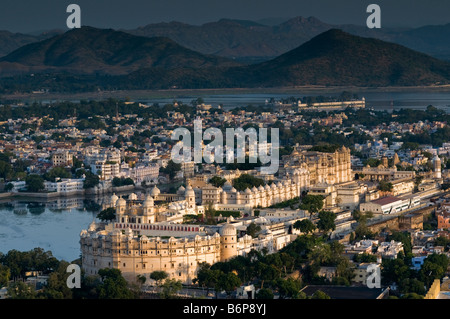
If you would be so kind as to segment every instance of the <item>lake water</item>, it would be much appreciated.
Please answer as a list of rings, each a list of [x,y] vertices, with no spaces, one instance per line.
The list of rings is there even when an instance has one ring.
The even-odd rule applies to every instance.
[[[366,100],[366,106],[378,110],[385,110],[392,111],[393,109],[397,110],[403,108],[420,109],[424,109],[430,104],[450,112],[450,91],[445,91],[441,92],[435,91],[425,92],[421,91],[413,92],[396,92],[362,91],[351,91],[357,94],[360,98],[364,97]],[[214,107],[222,104],[225,109],[250,105],[260,105],[273,98],[276,100],[293,96],[297,98],[301,98],[305,96],[316,96],[321,95],[326,96],[337,97],[340,93],[323,91],[321,92],[276,93],[255,93],[233,94],[221,94],[201,95],[206,104],[210,104]],[[193,95],[176,97],[170,98],[149,99],[141,100],[141,102],[149,104],[158,103],[162,105],[167,103],[171,103],[175,100],[188,104],[199,96]]]
[[[70,262],[80,257],[79,235],[82,229],[86,229],[95,218],[97,212],[86,210],[83,199],[71,199],[69,205],[62,204],[55,204],[55,202],[44,203],[11,201],[13,202],[0,204],[0,252],[6,253],[10,250],[15,249],[21,251],[28,251],[36,247],[40,247],[47,251],[50,250],[56,258],[65,260]],[[89,209],[90,204],[86,203]]]

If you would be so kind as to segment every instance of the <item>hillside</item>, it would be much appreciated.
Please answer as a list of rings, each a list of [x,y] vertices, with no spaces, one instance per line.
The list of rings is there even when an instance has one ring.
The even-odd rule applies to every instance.
[[[89,27],[78,28],[42,41],[29,44],[20,48],[0,59],[0,69],[4,73],[13,74],[15,68],[19,73],[26,72],[67,72],[77,74],[108,74],[113,75],[126,74],[144,68],[160,68],[164,69],[185,68],[200,68],[216,66],[232,66],[238,64],[224,58],[202,54],[183,47],[168,38],[148,38],[131,35],[123,32]]]
[[[269,86],[281,85],[285,86],[298,85],[344,85],[367,86],[392,86],[396,85],[403,86],[439,84],[448,83],[450,79],[450,64],[412,50],[400,45],[371,38],[358,37],[337,29],[333,29],[321,34],[297,48],[274,59],[251,67],[256,80],[260,85]]]
[[[59,92],[103,90],[168,89],[241,88],[264,87],[284,87],[316,85],[329,86],[352,86],[369,87],[441,85],[450,83],[450,63],[442,61],[399,45],[376,39],[357,36],[335,29],[324,32],[293,50],[267,62],[250,65],[241,65],[223,58],[198,53],[182,47],[167,38],[148,38],[132,36],[122,32],[85,28],[79,31],[72,31],[60,36],[21,48],[0,61],[0,67],[18,73],[22,72],[27,75],[0,80],[0,93],[39,89],[43,88]],[[30,69],[47,71],[30,74]]]
[[[198,52],[217,55],[251,63],[265,61],[285,53],[296,48],[319,34],[332,29],[340,29],[351,34],[364,37],[370,37],[403,45],[414,50],[428,54],[438,58],[450,60],[450,24],[446,25],[426,26],[418,28],[391,28],[369,29],[365,26],[347,24],[343,25],[332,25],[313,17],[306,18],[299,16],[276,25],[270,26],[250,21],[223,19],[216,22],[207,23],[199,26],[176,22],[151,24],[135,29],[122,31],[137,35],[149,37],[160,36],[167,37],[184,46]]]

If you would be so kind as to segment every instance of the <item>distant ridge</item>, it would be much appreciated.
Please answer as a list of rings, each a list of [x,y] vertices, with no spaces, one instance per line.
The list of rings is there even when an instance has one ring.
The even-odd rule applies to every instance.
[[[20,73],[27,72],[67,72],[77,74],[93,74],[97,73],[114,75],[125,74],[144,68],[160,68],[167,69],[188,67],[193,68],[200,68],[216,66],[232,66],[238,64],[225,58],[202,54],[183,47],[168,38],[159,37],[151,38],[141,37],[110,29],[100,29],[89,27],[81,27],[42,41],[29,44],[20,48],[0,59],[0,68],[13,75],[15,66]]]
[[[450,84],[450,63],[432,57],[412,50],[400,45],[376,39],[356,36],[337,29],[332,29],[322,33],[298,47],[269,61],[251,65],[241,65],[225,58],[202,54],[185,48],[166,38],[144,38],[112,30],[104,30],[86,27],[79,30],[71,31],[59,36],[20,48],[4,58],[0,60],[0,71],[23,74],[36,73],[33,77],[24,77],[7,79],[0,83],[0,91],[29,88],[36,89],[40,87],[53,88],[60,90],[91,90],[178,89],[284,87],[316,85],[325,86],[357,86],[364,87],[419,86]],[[48,77],[44,73],[50,73],[58,76],[56,81],[54,76]]]

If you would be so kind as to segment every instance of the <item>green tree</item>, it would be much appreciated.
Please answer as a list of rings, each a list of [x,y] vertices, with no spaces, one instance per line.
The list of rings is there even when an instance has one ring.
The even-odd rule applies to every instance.
[[[302,198],[302,202],[300,206],[301,209],[306,210],[310,213],[310,217],[315,213],[319,212],[323,207],[324,205],[324,200],[323,196],[319,195],[310,195],[308,194]]]
[[[50,274],[47,283],[44,287],[42,291],[37,294],[38,298],[51,299],[72,299],[73,297],[72,290],[67,287],[67,278],[71,274],[67,273],[67,267],[69,266],[69,262],[61,261],[57,269]]]
[[[297,298],[299,292],[302,287],[301,281],[291,278],[283,279],[281,278],[277,280],[276,285],[278,288],[279,294],[281,299],[290,298],[294,299]]]
[[[9,281],[11,277],[11,273],[9,268],[7,266],[0,264],[0,287],[6,286]]]
[[[331,230],[335,230],[336,227],[335,222],[336,216],[337,215],[332,212],[326,211],[323,211],[319,212],[319,220],[317,224],[318,229],[319,229],[325,232],[325,233]]]
[[[274,295],[272,290],[268,288],[261,288],[256,294],[256,299],[274,299]]]
[[[171,160],[170,160],[165,168],[160,168],[160,172],[169,175],[170,180],[172,180],[181,169],[181,164],[176,163]]]
[[[303,219],[303,220],[296,221],[293,225],[293,228],[300,230],[301,232],[306,234],[311,233],[312,233],[315,231],[316,227],[311,220],[307,219]]]
[[[221,187],[226,183],[226,179],[222,178],[218,176],[213,176],[209,181],[209,183],[216,187]]]
[[[6,192],[10,192],[14,187],[15,186],[11,183],[9,183],[4,186],[4,191]]]
[[[318,291],[315,291],[311,298],[312,299],[331,299],[331,297],[322,291],[320,290],[316,290]]]
[[[217,287],[218,289],[223,290],[230,296],[231,292],[241,285],[241,280],[235,273],[231,272],[230,272],[226,274],[225,273],[221,274],[218,280]]]
[[[89,171],[86,171],[85,174],[85,179],[83,184],[83,188],[86,189],[93,188],[99,184],[100,182],[99,176]]]
[[[250,189],[254,187],[264,186],[265,184],[264,180],[261,179],[248,174],[243,174],[237,178],[233,180],[233,185],[236,190],[241,191],[245,191],[246,188],[250,188]]]
[[[378,188],[380,191],[387,192],[391,192],[393,189],[393,184],[391,182],[387,182],[382,180],[379,183]]]
[[[182,282],[178,280],[174,279],[167,279],[162,286],[161,285],[162,290],[160,294],[161,297],[165,299],[169,299],[174,297],[182,288]]]
[[[44,179],[39,175],[32,174],[27,176],[26,181],[27,190],[30,192],[38,192],[44,190],[45,186],[44,185]]]
[[[36,297],[36,292],[32,286],[21,281],[17,281],[10,284],[7,289],[7,294],[10,299],[35,299]]]
[[[256,237],[258,232],[261,231],[261,227],[255,223],[251,222],[253,223],[250,223],[246,230],[246,234],[252,236],[254,238]]]
[[[72,176],[70,171],[67,170],[63,167],[53,167],[53,168],[44,174],[43,177],[45,180],[53,182],[58,178],[69,178]]]
[[[168,278],[168,273],[164,271],[154,271],[150,274],[150,278],[156,281],[157,286],[161,286],[162,281],[163,281]]]
[[[98,219],[102,221],[111,221],[115,219],[116,218],[116,214],[115,209],[116,208],[110,207],[109,208],[102,210],[97,216]]]
[[[105,268],[99,270],[98,273],[101,278],[102,282],[98,288],[99,294],[99,299],[132,299],[136,297],[134,293],[129,289],[126,281],[123,277],[119,269],[109,269]]]

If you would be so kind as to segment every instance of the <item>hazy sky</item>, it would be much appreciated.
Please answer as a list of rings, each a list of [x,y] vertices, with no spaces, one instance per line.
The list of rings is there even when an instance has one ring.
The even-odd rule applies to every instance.
[[[177,21],[193,24],[200,24],[226,18],[256,20],[270,18],[291,18],[297,16],[314,16],[325,22],[333,24],[365,24],[368,14],[366,10],[367,6],[372,3],[380,5],[382,26],[408,26],[415,27],[428,24],[443,24],[450,23],[450,0],[444,0],[295,0],[144,0],[68,0],[0,0],[0,30],[7,30],[15,32],[28,32],[52,29],[66,29],[67,6],[72,3],[80,5],[82,12],[82,25],[88,25],[101,28],[126,29],[131,29],[151,23]]]

